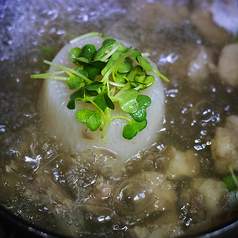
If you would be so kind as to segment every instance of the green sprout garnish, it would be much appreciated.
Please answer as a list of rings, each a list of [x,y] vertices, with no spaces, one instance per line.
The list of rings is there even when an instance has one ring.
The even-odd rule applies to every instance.
[[[142,131],[147,125],[146,114],[146,108],[150,106],[151,100],[149,96],[139,94],[139,92],[153,85],[155,80],[154,76],[147,74],[147,71],[155,73],[168,83],[170,81],[157,70],[153,68],[147,60],[143,56],[149,54],[142,54],[136,49],[126,47],[112,39],[107,38],[103,42],[101,47],[97,50],[93,44],[87,44],[80,48],[76,47],[72,49],[69,54],[71,60],[75,65],[74,69],[57,64],[45,60],[44,63],[58,68],[62,71],[35,75],[31,75],[31,78],[40,78],[62,80],[66,80],[70,89],[74,90],[67,105],[70,110],[75,110],[77,101],[82,101],[93,104],[96,110],[83,109],[78,111],[75,115],[80,122],[86,123],[87,127],[92,131],[96,131],[100,128],[102,132],[101,137],[104,138],[112,120],[119,118],[127,121],[127,125],[124,128],[122,134],[124,138],[129,140],[136,136],[138,132]],[[90,37],[98,37],[100,34],[96,32],[92,32],[73,39],[70,43],[73,44],[83,39]],[[111,110],[114,110],[117,103],[120,107],[129,116],[111,116]],[[67,73],[68,77],[60,75]]]
[[[229,192],[232,191],[237,191],[238,189],[238,176],[235,175],[233,169],[231,165],[229,166],[228,167],[231,175],[229,175],[223,178],[222,181],[226,184],[226,188],[227,188]]]
[[[238,43],[238,33],[235,37],[235,43]]]

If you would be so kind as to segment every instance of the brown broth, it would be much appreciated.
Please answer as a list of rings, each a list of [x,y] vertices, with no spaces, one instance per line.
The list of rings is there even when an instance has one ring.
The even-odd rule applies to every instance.
[[[216,65],[222,46],[207,40],[190,20],[190,16],[199,4],[195,1],[172,1],[176,6],[177,12],[170,3],[147,1],[81,1],[77,3],[73,1],[49,1],[46,5],[38,6],[35,0],[31,0],[28,5],[21,0],[14,5],[8,0],[2,10],[3,28],[1,28],[2,41],[0,47],[4,51],[1,57],[0,124],[0,145],[2,156],[0,164],[0,202],[15,214],[41,227],[61,234],[77,236],[81,233],[89,236],[102,234],[111,237],[137,237],[134,227],[145,227],[152,232],[158,224],[167,224],[167,230],[175,229],[174,234],[167,231],[166,236],[171,237],[196,231],[216,225],[225,217],[230,218],[232,212],[225,206],[221,206],[221,213],[204,221],[204,211],[202,206],[198,208],[198,213],[192,213],[190,208],[196,203],[187,203],[182,194],[183,189],[190,188],[191,177],[171,181],[171,185],[180,199],[174,203],[175,208],[171,214],[160,212],[148,213],[146,217],[140,213],[118,215],[110,195],[127,180],[133,179],[137,174],[150,171],[165,174],[164,165],[170,157],[170,147],[182,151],[193,150],[200,163],[199,177],[222,179],[214,170],[210,147],[217,126],[224,126],[225,120],[229,115],[238,115],[238,90],[222,84],[216,72],[211,72],[199,86],[190,83],[187,74],[188,63],[192,60],[192,50],[202,45],[211,49],[215,57],[214,61]],[[125,164],[120,164],[108,151],[89,151],[79,154],[63,150],[60,142],[41,131],[41,121],[37,109],[37,101],[42,81],[30,79],[30,74],[47,71],[47,67],[42,63],[43,59],[52,60],[54,56],[67,41],[89,31],[98,31],[113,37],[131,42],[142,51],[149,52],[153,61],[158,65],[160,71],[172,81],[164,84],[166,97],[164,122],[159,139],[152,147],[136,156]],[[103,203],[93,198],[92,193],[96,196],[108,196]],[[235,41],[228,32],[226,44]],[[100,186],[106,186],[102,195]],[[208,1],[202,1],[201,5],[206,5]],[[110,162],[104,162],[106,157]]]

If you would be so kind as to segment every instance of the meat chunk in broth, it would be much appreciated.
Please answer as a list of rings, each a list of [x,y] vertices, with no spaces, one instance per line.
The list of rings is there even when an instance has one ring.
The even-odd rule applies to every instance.
[[[223,47],[221,54],[219,58],[218,69],[219,75],[221,79],[225,84],[230,85],[234,87],[238,86],[238,72],[237,68],[238,62],[238,43],[233,43],[235,44],[230,44]]]
[[[207,222],[203,222],[206,220],[210,220],[210,222],[215,223],[217,222],[216,217],[219,217],[224,212],[225,208],[226,201],[228,196],[228,191],[226,188],[225,184],[221,181],[217,179],[213,178],[207,178],[199,177],[193,180],[192,179],[190,186],[188,187],[185,186],[181,191],[181,198],[179,204],[181,211],[180,218],[182,218],[182,222],[186,228],[186,226],[192,226],[194,230],[202,229],[198,223],[199,220],[203,220],[202,221],[203,226],[207,227]]]
[[[227,118],[226,122],[225,127],[217,127],[215,137],[212,141],[211,149],[212,151],[212,156],[214,160],[214,164],[215,168],[218,173],[223,174],[229,173],[229,166],[231,166],[234,170],[238,170],[238,142],[237,138],[238,134],[238,117],[233,115]]]
[[[102,37],[89,38],[72,44],[67,43],[72,33],[75,34],[98,30],[126,42],[120,41],[150,54],[151,64],[159,69],[170,79],[170,83],[163,84],[160,78],[153,74],[157,78],[153,86],[144,92],[151,97],[152,103],[148,110],[148,126],[146,130],[138,133],[138,137],[130,141],[123,139],[121,133],[122,129],[125,124],[124,120],[114,120],[107,134],[107,143],[101,139],[100,131],[92,132],[79,122],[75,117],[75,112],[67,109],[70,93],[65,82],[48,79],[43,82],[41,91],[37,92],[40,98],[38,107],[41,119],[29,125],[18,123],[5,123],[13,114],[1,115],[0,135],[1,153],[0,184],[1,202],[17,215],[51,231],[70,236],[90,236],[141,238],[175,237],[201,231],[219,224],[236,213],[238,205],[236,177],[238,169],[238,118],[237,114],[238,74],[238,48],[234,38],[237,33],[237,12],[235,1],[137,1],[81,1],[80,5],[74,1],[70,3],[73,7],[58,6],[62,11],[62,31],[57,31],[57,23],[41,29],[32,45],[39,47],[48,44],[48,37],[52,44],[65,45],[55,58],[53,62],[74,68],[68,54],[73,47],[81,47],[85,44],[92,43],[98,48],[104,40]],[[228,176],[235,185],[232,192],[224,181],[224,176]],[[111,13],[104,11],[109,3],[116,6]],[[65,30],[65,19],[69,19],[69,32]],[[16,95],[20,97],[19,86],[17,77]],[[25,118],[32,117],[26,109],[23,113]],[[27,82],[23,92],[33,88]],[[113,113],[118,114],[123,113],[117,108]],[[233,16],[234,22],[229,23],[229,16]],[[56,68],[52,66],[48,71],[55,72]],[[97,15],[100,8],[103,15]],[[52,10],[45,17],[51,17]],[[85,102],[86,108],[92,107]],[[92,5],[97,2],[97,9]],[[40,85],[38,81],[31,84]],[[34,74],[41,69],[36,68]],[[226,9],[226,14],[221,12]]]
[[[197,156],[195,152],[191,150],[188,150],[185,152],[180,151],[175,149],[176,148],[171,148],[170,156],[168,160],[164,162],[163,167],[166,172],[166,175],[171,179],[178,179],[184,177],[194,177],[198,175],[200,171],[200,164]]]
[[[228,33],[225,29],[217,25],[213,20],[213,16],[209,9],[196,9],[191,15],[191,20],[193,24],[197,27],[203,36],[206,41],[217,46],[217,47],[221,47],[232,40],[232,35]]]
[[[194,52],[196,52],[194,58],[190,63],[188,67],[188,74],[190,81],[191,84],[196,86],[198,87],[196,88],[201,90],[201,84],[202,86],[204,80],[208,77],[209,74],[217,70],[213,61],[213,52],[203,46],[201,46]]]

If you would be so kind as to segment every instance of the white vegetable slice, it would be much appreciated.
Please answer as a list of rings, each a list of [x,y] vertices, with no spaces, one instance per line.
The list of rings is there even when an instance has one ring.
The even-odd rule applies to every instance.
[[[158,134],[157,132],[161,129],[164,112],[164,97],[163,86],[161,80],[157,75],[153,73],[156,80],[153,86],[143,91],[143,94],[148,95],[152,101],[151,105],[147,109],[147,119],[148,123],[146,128],[140,132],[131,140],[124,139],[122,135],[123,129],[127,122],[122,119],[116,119],[112,121],[106,135],[106,144],[105,140],[101,139],[101,132],[98,130],[94,132],[91,132],[84,123],[78,121],[76,117],[76,112],[81,109],[94,109],[94,106],[88,103],[82,102],[77,102],[76,109],[72,110],[67,109],[67,104],[73,91],[69,89],[65,81],[47,79],[44,82],[41,94],[39,105],[42,121],[43,129],[48,133],[58,138],[66,148],[75,152],[81,152],[89,148],[96,147],[104,148],[110,150],[115,153],[124,160],[126,160],[140,151],[147,148],[156,141]],[[81,40],[75,43],[65,45],[62,49],[56,56],[53,62],[59,64],[69,67],[74,67],[73,63],[70,61],[69,54],[70,50],[75,47],[81,48],[86,44],[94,44],[98,50],[104,40],[100,37],[94,37]],[[112,115],[123,113],[120,109],[112,110]],[[52,66],[49,71],[51,72],[58,71],[58,69]],[[128,46],[130,45],[124,42],[123,45]],[[152,63],[154,68],[156,66]]]

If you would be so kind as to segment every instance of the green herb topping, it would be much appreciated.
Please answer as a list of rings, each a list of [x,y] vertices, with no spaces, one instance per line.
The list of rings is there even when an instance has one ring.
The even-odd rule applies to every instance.
[[[146,115],[147,117],[146,109],[151,103],[150,97],[138,93],[154,84],[155,79],[153,75],[147,75],[147,71],[154,72],[167,82],[170,81],[157,70],[151,66],[138,50],[126,47],[112,39],[105,39],[98,51],[93,44],[86,44],[81,48],[75,47],[70,52],[70,59],[75,64],[75,68],[70,68],[44,60],[44,63],[58,68],[62,71],[35,75],[31,75],[31,78],[42,78],[60,80],[66,80],[69,88],[74,90],[70,97],[67,107],[71,110],[75,109],[77,101],[82,101],[90,103],[95,106],[95,110],[83,109],[77,112],[76,116],[79,121],[84,122],[91,131],[95,131],[99,129],[102,131],[102,138],[104,138],[112,120],[119,118],[126,120],[127,124],[124,128],[122,134],[125,139],[132,139],[137,133],[145,128],[147,124]],[[120,107],[129,116],[111,116],[111,110],[114,110],[117,102]],[[100,35],[96,32],[92,32],[76,38],[70,42],[72,44],[88,37],[95,37]],[[68,74],[68,77],[60,76],[65,73]]]
[[[233,169],[231,165],[229,166],[228,167],[231,174],[230,176],[227,176],[222,179],[222,181],[226,184],[226,188],[227,188],[229,192],[233,191],[237,192],[238,188],[238,176],[235,175]]]

